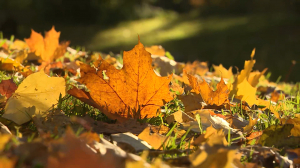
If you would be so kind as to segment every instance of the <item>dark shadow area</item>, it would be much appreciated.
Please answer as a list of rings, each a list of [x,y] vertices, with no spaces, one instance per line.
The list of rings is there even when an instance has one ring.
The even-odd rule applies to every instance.
[[[250,54],[253,48],[257,48],[255,57],[257,61],[254,68],[260,71],[267,67],[272,74],[271,79],[275,80],[280,76],[284,79],[294,59],[298,63],[294,66],[288,81],[300,81],[300,76],[296,74],[300,69],[300,62],[299,58],[300,52],[299,46],[300,42],[300,1],[296,0],[277,1],[265,0],[226,0],[222,1],[210,0],[183,0],[169,1],[147,0],[130,0],[126,1],[116,0],[87,0],[83,1],[77,0],[72,1],[56,0],[2,0],[0,4],[0,29],[6,39],[13,35],[19,39],[29,38],[31,29],[43,33],[55,25],[56,30],[61,31],[60,41],[71,40],[71,47],[80,46],[85,46],[87,50],[92,50],[118,53],[122,50],[131,50],[137,42],[137,35],[139,34],[143,43],[148,46],[157,44],[161,45],[174,56],[176,60],[184,62],[197,60],[208,61],[210,65],[222,63],[225,67],[236,66],[241,70],[245,60],[250,59]],[[139,30],[144,29],[143,22],[148,23],[150,18],[166,19],[169,23],[158,26],[154,23],[145,25],[145,27],[153,26],[154,28],[148,31],[135,32],[131,23],[140,24]],[[119,33],[118,28],[126,27],[126,24],[133,35],[129,36],[115,36],[110,32]],[[174,37],[170,35],[162,36],[163,32],[174,32]],[[170,14],[176,18],[167,20]],[[117,38],[124,38],[124,41],[116,41]],[[110,34],[105,37],[105,33]]]

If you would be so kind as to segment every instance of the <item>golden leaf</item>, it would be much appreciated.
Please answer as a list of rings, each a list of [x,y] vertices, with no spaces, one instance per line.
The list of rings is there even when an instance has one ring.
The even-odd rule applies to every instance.
[[[42,71],[35,73],[30,75],[26,78],[23,81],[18,87],[14,94],[9,98],[5,107],[5,112],[2,117],[13,121],[18,124],[22,124],[26,122],[30,121],[33,115],[43,115],[55,104],[57,104],[60,94],[63,96],[65,95],[65,82],[64,78],[58,77],[49,77]]]
[[[62,56],[65,52],[66,48],[69,44],[69,42],[64,43],[61,45],[59,45],[59,42],[60,32],[56,32],[54,25],[51,30],[45,33],[45,38],[39,33],[38,33],[33,30],[32,30],[30,38],[26,39],[25,40],[30,49],[31,52],[38,56],[40,56],[43,61],[52,62],[53,60],[58,58]]]
[[[219,66],[213,65],[214,71],[214,75],[219,76],[217,77],[229,78],[227,79],[231,78],[232,75],[233,77],[232,68],[233,67],[229,67],[228,71],[226,68],[225,69],[221,63]]]
[[[151,63],[152,61],[150,53],[145,50],[142,43],[139,42],[131,51],[125,51],[123,60],[124,64],[123,68],[119,70],[100,58],[95,64],[96,69],[84,64],[80,66],[81,72],[81,78],[77,80],[81,83],[85,84],[90,91],[89,94],[92,100],[96,103],[98,108],[105,114],[110,115],[109,117],[115,119],[115,116],[109,114],[115,114],[125,118],[131,118],[129,117],[138,118],[151,117],[156,116],[157,110],[168,101],[173,100],[169,90],[169,86],[172,76],[162,77],[157,76],[153,70]],[[74,93],[69,93],[75,96]]]
[[[190,84],[193,89],[192,92],[197,93],[195,94],[200,94],[205,103],[209,105],[215,105],[220,106],[228,102],[228,96],[229,92],[228,88],[223,79],[222,77],[221,80],[217,85],[217,87],[216,91],[213,91],[209,85],[208,85],[204,79],[203,78],[203,82],[199,83],[197,80],[197,78],[191,75],[187,74]]]

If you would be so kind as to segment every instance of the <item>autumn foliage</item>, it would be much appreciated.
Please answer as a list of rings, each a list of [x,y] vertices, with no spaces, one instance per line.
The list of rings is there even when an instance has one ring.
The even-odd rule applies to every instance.
[[[131,51],[124,51],[123,55],[80,51],[69,47],[69,42],[59,42],[60,33],[54,27],[43,36],[33,30],[30,37],[24,40],[0,40],[0,75],[1,79],[0,86],[0,168],[25,167],[121,167],[261,167],[298,167],[300,162],[299,141],[300,143],[299,85],[273,83],[265,76],[266,68],[262,71],[253,71],[256,62],[254,58],[255,48],[251,53],[250,60],[245,61],[243,69],[234,75],[231,67],[227,67],[212,65],[214,72],[209,71],[209,62],[195,61],[191,63],[176,62],[169,52],[160,45],[144,47],[140,40]],[[287,86],[292,89],[286,91]]]
[[[169,90],[169,86],[172,76],[164,77],[160,77],[155,74],[151,65],[152,60],[149,53],[145,50],[143,45],[139,42],[131,51],[124,52],[124,56],[123,60],[124,64],[120,71],[101,58],[94,63],[96,69],[85,64],[81,65],[81,78],[78,79],[79,82],[85,84],[90,91],[89,94],[92,100],[102,112],[114,119],[117,119],[114,116],[118,115],[125,118],[131,118],[129,117],[140,118],[156,116],[157,110],[163,105],[172,99]],[[75,90],[71,90],[69,93],[76,96]]]

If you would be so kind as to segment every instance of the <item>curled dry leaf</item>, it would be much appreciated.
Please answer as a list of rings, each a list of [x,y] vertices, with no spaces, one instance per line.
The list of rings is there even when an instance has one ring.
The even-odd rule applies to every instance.
[[[81,65],[81,78],[77,80],[81,83],[85,84],[90,91],[89,94],[92,100],[96,103],[98,108],[105,114],[109,116],[110,118],[115,119],[115,117],[108,114],[115,114],[125,118],[143,118],[156,116],[158,109],[168,101],[172,100],[172,96],[170,95],[169,86],[172,76],[162,77],[157,76],[153,70],[151,63],[152,62],[150,54],[144,48],[142,43],[139,42],[131,51],[125,51],[124,53],[123,60],[124,64],[121,70],[116,69],[116,68],[100,58],[95,64],[96,69],[86,65]],[[71,95],[76,96],[73,92],[69,92]]]
[[[249,117],[249,124],[244,127],[243,128],[243,132],[247,134],[249,134],[253,131],[253,127],[256,125],[259,118],[259,116],[255,119],[251,119],[253,118]]]
[[[5,112],[2,117],[13,121],[18,124],[22,124],[26,122],[30,121],[33,115],[40,116],[44,116],[49,109],[54,105],[57,104],[60,94],[65,97],[65,82],[64,78],[58,77],[50,77],[46,75],[43,71],[41,71],[31,75],[24,79],[15,92],[9,99],[5,107]]]
[[[56,32],[54,25],[51,30],[45,33],[45,38],[39,33],[38,33],[33,30],[32,30],[30,38],[26,39],[25,40],[30,49],[30,51],[36,55],[36,56],[40,56],[43,61],[52,62],[53,60],[63,56],[69,44],[69,42],[66,42],[61,45],[59,43],[60,32]]]

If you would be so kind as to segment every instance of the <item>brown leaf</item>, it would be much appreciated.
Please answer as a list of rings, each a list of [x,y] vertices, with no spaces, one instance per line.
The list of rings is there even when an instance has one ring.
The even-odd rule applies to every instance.
[[[280,93],[275,90],[271,93],[271,101],[272,101],[276,103],[278,103],[279,100],[284,100],[285,98],[285,94],[284,93]]]
[[[172,100],[169,90],[169,86],[172,76],[162,77],[157,76],[153,70],[151,63],[151,55],[144,48],[143,44],[139,42],[131,51],[124,52],[124,67],[120,70],[116,69],[116,68],[100,58],[95,64],[96,69],[86,65],[81,65],[81,78],[77,80],[81,83],[85,84],[90,91],[89,94],[92,100],[96,103],[98,108],[106,115],[113,114],[117,114],[125,118],[143,118],[156,116],[158,109],[168,101]],[[115,119],[112,115],[107,117]]]
[[[13,81],[13,79],[8,79],[10,80],[2,80],[0,84],[0,93],[1,95],[5,95],[6,99],[10,98],[13,93],[14,93],[17,88],[17,86]]]

